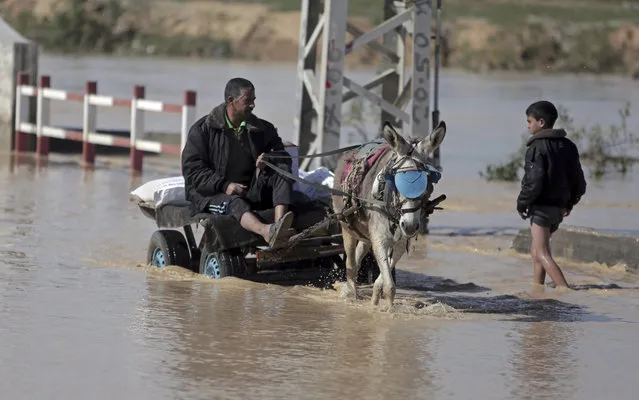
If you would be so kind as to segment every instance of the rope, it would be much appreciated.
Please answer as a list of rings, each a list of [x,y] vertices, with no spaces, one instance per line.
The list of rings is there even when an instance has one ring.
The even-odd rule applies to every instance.
[[[384,208],[387,205],[384,202],[365,198],[361,198],[343,191],[332,188],[313,182],[307,180],[299,177],[292,174],[287,171],[280,168],[266,160],[262,160],[263,163],[272,169],[276,172],[288,178],[296,181],[300,183],[309,185],[319,189],[328,191],[336,195],[344,196]]]
[[[364,144],[357,144],[334,150],[322,153],[318,153],[310,155],[304,155],[293,157],[289,155],[275,155],[277,154],[268,155],[267,154],[268,158],[275,159],[283,159],[294,158],[298,159],[322,157],[330,155],[340,154],[350,150],[352,150],[360,147]]]

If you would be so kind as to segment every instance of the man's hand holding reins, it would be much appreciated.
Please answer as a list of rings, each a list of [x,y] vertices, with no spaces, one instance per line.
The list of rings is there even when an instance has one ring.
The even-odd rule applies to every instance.
[[[247,186],[237,183],[230,183],[227,188],[225,193],[230,196],[231,195],[243,196],[245,195],[247,190]]]
[[[265,155],[265,153],[263,153],[259,155],[256,161],[256,168],[260,169],[260,170],[264,168],[265,164],[262,163],[263,159]]]

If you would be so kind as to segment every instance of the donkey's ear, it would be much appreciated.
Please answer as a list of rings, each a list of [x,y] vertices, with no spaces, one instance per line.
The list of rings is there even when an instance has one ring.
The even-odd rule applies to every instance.
[[[429,136],[430,144],[433,151],[439,147],[443,141],[445,137],[447,128],[445,121],[440,121],[436,128],[434,130]]]
[[[442,120],[426,139],[424,139],[419,143],[418,148],[421,153],[427,156],[436,149],[440,146],[444,139],[446,134],[446,123]]]
[[[409,144],[395,129],[387,120],[383,126],[383,137],[387,142],[396,152],[402,156],[407,154],[410,148]]]

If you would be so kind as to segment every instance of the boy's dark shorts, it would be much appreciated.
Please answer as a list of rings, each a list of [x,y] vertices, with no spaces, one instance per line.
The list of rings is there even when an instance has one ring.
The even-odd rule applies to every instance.
[[[534,223],[540,226],[549,228],[551,233],[554,233],[559,227],[559,226],[563,220],[564,214],[564,209],[560,207],[548,206],[538,206],[540,205],[531,207],[529,214],[530,216],[530,221],[531,225]]]

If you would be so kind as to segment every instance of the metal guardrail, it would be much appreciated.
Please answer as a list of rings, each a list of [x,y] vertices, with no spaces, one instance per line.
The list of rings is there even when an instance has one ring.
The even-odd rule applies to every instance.
[[[184,104],[172,104],[145,99],[145,86],[135,85],[133,89],[133,97],[129,99],[119,98],[97,94],[97,81],[86,81],[85,93],[79,94],[51,88],[51,80],[49,76],[40,76],[37,86],[30,85],[29,76],[25,73],[19,73],[16,91],[15,122],[15,153],[26,152],[28,144],[28,134],[36,135],[36,157],[47,157],[49,153],[49,138],[78,141],[83,143],[82,158],[84,167],[93,167],[95,163],[95,145],[130,148],[130,166],[133,173],[141,173],[143,164],[143,152],[162,153],[180,155],[186,142],[188,131],[195,118],[196,91],[184,91]],[[138,139],[144,132],[144,117],[146,112],[181,114],[181,138],[180,145],[165,144],[161,142]],[[129,138],[105,134],[97,132],[96,124],[98,107],[130,108],[131,121]],[[79,102],[83,103],[83,122],[81,131],[63,129],[50,125],[50,104],[51,100]],[[29,115],[29,97],[37,97],[36,124],[24,122],[24,116]]]

